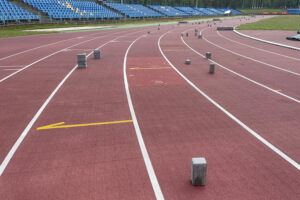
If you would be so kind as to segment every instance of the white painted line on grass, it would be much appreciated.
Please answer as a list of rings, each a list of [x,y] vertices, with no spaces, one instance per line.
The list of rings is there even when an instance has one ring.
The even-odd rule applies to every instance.
[[[228,111],[211,98],[205,93],[201,90],[193,83],[180,72],[168,59],[163,52],[160,45],[161,38],[162,38],[169,32],[167,32],[160,37],[158,41],[158,46],[160,51],[162,55],[172,68],[188,83],[197,91],[209,101],[223,112],[243,128],[273,151],[297,169],[300,170],[300,165],[295,161],[281,151],[254,131]]]
[[[263,84],[253,80],[247,77],[232,70],[210,59],[209,59],[211,62],[224,69],[236,75],[253,83],[273,92],[289,99],[296,102],[296,103],[300,103],[300,100],[297,99],[289,96],[283,93],[273,89]],[[195,53],[199,55],[204,58],[205,58],[205,56],[197,51],[195,50],[191,47],[181,38],[181,41],[190,49]]]
[[[227,49],[216,44],[208,40],[203,36],[202,37],[203,39],[209,43],[219,48],[231,53],[239,56],[253,61],[270,67],[275,68],[279,70],[287,72],[297,76],[300,76],[300,74],[286,69],[281,68],[277,66],[263,62],[249,57],[235,52]]]
[[[77,64],[65,77],[54,90],[50,95],[39,109],[27,126],[24,130],[8,153],[0,166],[0,176],[2,175],[5,169],[9,163],[11,159],[24,139],[30,130],[41,114],[49,103],[60,88],[71,75],[73,72],[78,66]],[[111,40],[107,42],[98,47],[97,49],[99,49],[110,43],[113,40]],[[92,53],[93,55],[93,52],[92,52],[87,55],[88,58]],[[116,38],[124,37],[125,36],[120,36]]]
[[[266,40],[261,39],[254,37],[238,32],[235,28],[235,26],[233,31],[238,34],[245,37],[255,40],[266,43],[278,46],[287,48],[296,50],[300,50],[300,48],[292,46],[286,45],[279,43],[273,42]]]
[[[152,186],[153,189],[157,200],[164,200],[164,197],[161,190],[154,170],[144,142],[141,131],[139,127],[138,121],[136,117],[133,105],[131,98],[130,91],[128,83],[126,70],[127,56],[133,44],[141,38],[146,36],[147,35],[143,35],[138,38],[131,43],[126,52],[124,57],[123,68],[124,79],[125,89],[129,107],[133,122],[136,134],[139,144],[143,157],[146,167]]]
[[[300,59],[293,57],[292,57],[278,53],[274,52],[259,48],[249,45],[233,40],[219,33],[221,32],[217,31],[217,34],[221,37],[226,39],[230,41],[241,45],[246,46],[250,48],[251,48],[265,52],[280,56],[290,59],[297,60],[295,61],[300,61]]]

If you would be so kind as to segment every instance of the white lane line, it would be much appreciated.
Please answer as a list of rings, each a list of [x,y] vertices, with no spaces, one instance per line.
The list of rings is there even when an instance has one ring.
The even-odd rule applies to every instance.
[[[218,108],[233,120],[243,128],[260,141],[276,153],[281,157],[288,162],[297,169],[300,170],[300,165],[295,161],[281,151],[254,131],[228,111],[211,98],[201,90],[193,83],[180,72],[168,59],[163,52],[160,45],[161,38],[163,38],[168,32],[164,34],[159,38],[158,45],[159,49],[162,55],[172,68],[188,83],[197,91],[214,105]]]
[[[235,29],[235,26],[233,31],[238,34],[245,37],[255,40],[266,43],[278,46],[287,48],[296,50],[300,50],[300,48],[292,46],[286,45],[279,43],[273,42],[266,40],[261,39],[254,37],[241,33]]]
[[[79,36],[68,39],[64,40],[60,40],[60,41],[44,45],[33,48],[20,52],[10,55],[6,57],[0,58],[0,62],[2,60],[4,60],[11,57],[22,54],[28,52],[38,49],[49,46],[57,44],[63,42],[75,39],[79,39],[84,37],[77,37]],[[88,34],[87,36],[100,34],[98,33],[92,33],[94,34]]]
[[[297,60],[295,61],[300,61],[300,59],[293,57],[292,57],[285,55],[274,52],[259,48],[249,45],[233,40],[219,33],[221,32],[217,31],[217,34],[221,37],[226,39],[230,41],[241,45],[246,46],[250,48],[251,48],[265,52],[280,56],[290,59]]]
[[[16,71],[20,69],[18,69],[0,69],[0,71]]]
[[[71,75],[73,72],[78,66],[77,64],[65,77],[54,90],[46,100],[37,112],[24,130],[8,153],[0,166],[0,178],[3,173],[5,169],[9,163],[11,159],[24,139],[32,127],[39,117],[46,107],[50,102],[54,96],[60,88]],[[99,49],[110,43],[113,40],[111,40],[107,42],[98,47],[97,49]],[[93,53],[92,51],[91,53],[86,56],[88,57]],[[120,36],[116,38],[124,37],[125,36]]]
[[[50,57],[66,50],[67,49],[71,48],[90,41],[103,37],[106,37],[104,36],[101,36],[88,40],[75,44],[55,52],[40,59],[28,65],[26,65],[26,66],[11,74],[1,79],[0,78],[0,83],[1,83],[9,78],[22,71],[28,68],[37,63]],[[118,33],[114,33],[112,34],[116,34]],[[126,32],[128,32],[127,30]]]
[[[203,39],[209,43],[219,48],[231,53],[239,56],[253,61],[270,67],[275,68],[282,71],[290,73],[297,76],[300,76],[300,74],[289,70],[284,69],[274,65],[263,62],[249,57],[235,52],[227,49],[216,44],[208,40],[203,36],[202,37]]]
[[[68,40],[77,39],[75,38],[70,38],[70,39],[58,41],[58,42],[48,44],[40,46],[33,48],[20,52],[16,53],[6,57],[0,58],[0,61],[3,60],[7,59],[11,57],[15,56],[28,52],[38,49],[49,46],[57,44],[61,42],[68,41]]]
[[[247,77],[232,70],[220,64],[213,60],[209,59],[211,62],[224,69],[240,77],[249,81],[266,89],[270,91],[280,95],[291,100],[297,102],[295,103],[300,103],[300,100],[297,99],[287,95],[283,93],[273,89],[263,84],[253,80]],[[205,58],[205,56],[197,51],[195,50],[191,47],[181,38],[181,41],[190,49],[195,53],[199,55],[204,58]]]
[[[161,190],[154,170],[144,142],[141,131],[139,127],[138,121],[136,117],[133,105],[131,98],[130,91],[128,83],[126,70],[127,56],[133,44],[141,38],[146,36],[147,35],[143,35],[138,38],[131,43],[126,52],[124,57],[123,68],[124,79],[125,89],[129,107],[133,122],[136,134],[139,144],[143,157],[146,167],[152,186],[157,200],[164,200],[164,197]]]

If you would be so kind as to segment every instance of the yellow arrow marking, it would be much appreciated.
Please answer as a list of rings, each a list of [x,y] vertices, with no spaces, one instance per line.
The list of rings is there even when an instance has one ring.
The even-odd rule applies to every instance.
[[[147,70],[160,69],[171,69],[171,67],[154,67],[144,68],[137,67],[133,68],[129,68],[129,69],[134,70]]]
[[[111,124],[126,123],[132,122],[132,120],[126,120],[122,121],[114,121],[108,122],[92,123],[82,124],[66,125],[62,125],[66,123],[64,122],[62,122],[48,125],[39,127],[36,129],[39,130],[52,129],[63,128],[80,127],[88,126],[103,125]]]

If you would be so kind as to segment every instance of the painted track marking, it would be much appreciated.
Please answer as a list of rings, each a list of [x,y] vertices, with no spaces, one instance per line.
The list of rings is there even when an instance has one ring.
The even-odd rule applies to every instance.
[[[77,37],[69,38],[71,39],[62,40],[52,43],[47,44],[40,46],[25,50],[26,51],[19,52],[2,58],[0,58],[0,62],[2,60],[4,60],[11,57],[22,54],[28,52],[41,48],[49,46],[63,42],[75,39],[79,39],[84,37],[80,37],[76,36]],[[89,34],[85,36],[96,35],[100,33],[92,33],[94,34]]]
[[[193,83],[180,72],[168,59],[163,52],[160,45],[161,38],[163,38],[168,32],[167,32],[160,37],[158,41],[158,46],[160,51],[162,55],[169,64],[182,78],[198,92],[214,105],[218,108],[234,121],[247,131],[256,138],[268,147],[293,166],[298,170],[300,170],[300,165],[295,161],[281,151],[254,131],[228,111],[211,98],[205,93],[201,90]]]
[[[249,57],[235,52],[227,49],[216,44],[208,40],[203,36],[202,38],[209,43],[219,48],[231,53],[239,56],[253,61],[270,67],[275,68],[279,70],[287,72],[297,76],[300,76],[300,74],[289,70],[284,69],[274,65],[260,61],[253,58],[251,58]]]
[[[300,50],[300,48],[295,47],[291,46],[278,43],[274,42],[273,42],[266,40],[261,39],[247,35],[239,32],[234,28],[234,30],[233,31],[238,34],[245,37],[255,40],[266,43],[278,46],[287,48],[296,50]]]
[[[138,38],[131,43],[126,52],[124,58],[123,67],[124,81],[126,94],[130,111],[132,117],[135,130],[138,141],[142,154],[146,167],[152,186],[153,189],[157,200],[164,200],[164,197],[161,190],[154,170],[144,142],[141,131],[139,127],[138,121],[136,117],[133,105],[131,98],[130,91],[127,78],[126,67],[128,53],[135,42],[139,40],[141,38],[146,36],[144,35]]]
[[[55,52],[44,57],[28,65],[26,65],[26,66],[11,74],[1,79],[0,78],[0,83],[1,83],[9,78],[22,71],[30,67],[35,64],[48,58],[61,52],[65,51],[65,50],[81,44],[94,40],[105,36],[101,36],[88,40],[78,43],[74,45],[72,45],[68,47]]]
[[[26,127],[13,146],[8,153],[0,166],[0,178],[10,161],[13,156],[24,139],[32,127],[39,117],[46,107],[50,102],[54,96],[60,88],[71,75],[73,72],[78,66],[77,64],[64,78],[59,84],[53,91],[43,104],[39,109],[32,119]],[[96,48],[99,49],[110,43],[112,41],[109,41]],[[88,57],[94,53],[92,51],[91,53],[86,56]],[[117,38],[124,37],[124,36],[125,35],[117,37]]]
[[[125,120],[121,121],[117,121],[103,122],[93,123],[77,124],[69,125],[65,125],[64,126],[65,122],[62,122],[48,125],[39,127],[38,126],[37,130],[56,129],[61,128],[68,128],[81,127],[92,126],[105,125],[112,124],[129,123],[133,121],[131,120]]]
[[[300,61],[300,59],[293,57],[292,57],[278,53],[274,52],[259,48],[249,45],[233,40],[223,35],[218,31],[217,32],[217,33],[219,36],[224,38],[230,41],[241,45],[246,46],[250,48],[251,48],[265,52],[280,56],[291,59],[298,61]]]
[[[300,100],[297,99],[289,96],[285,94],[275,90],[261,83],[255,81],[247,77],[232,70],[210,59],[211,62],[224,69],[240,77],[249,81],[266,89],[280,95],[289,99],[298,103],[300,103]],[[181,36],[181,41],[189,48],[195,53],[199,55],[204,58],[206,57],[200,53],[199,52],[195,50],[191,47],[184,41],[182,37]]]

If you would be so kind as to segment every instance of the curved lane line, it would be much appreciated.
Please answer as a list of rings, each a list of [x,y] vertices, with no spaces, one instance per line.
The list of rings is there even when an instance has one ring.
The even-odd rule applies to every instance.
[[[28,65],[26,65],[26,66],[11,74],[1,79],[0,78],[0,83],[1,83],[9,78],[22,71],[41,61],[42,61],[50,57],[66,50],[69,48],[71,48],[90,41],[103,37],[106,37],[104,36],[98,36],[100,37],[96,37],[85,41],[83,41],[74,45],[72,45],[63,49],[57,51],[42,58]],[[114,32],[113,34],[115,34]]]
[[[217,34],[221,37],[230,41],[241,45],[246,46],[250,48],[251,48],[265,52],[280,56],[291,59],[298,61],[300,61],[300,59],[293,57],[292,57],[285,55],[274,52],[259,48],[249,45],[233,40],[219,33],[221,32],[217,31]]]
[[[273,92],[289,99],[296,102],[296,103],[300,103],[300,100],[297,99],[280,92],[269,87],[261,83],[255,81],[247,77],[232,70],[210,59],[209,59],[211,62],[224,69],[234,74],[251,82],[264,88]],[[197,51],[195,50],[191,47],[181,38],[181,41],[190,49],[195,53],[199,55],[204,58],[205,58],[205,56]]]
[[[161,190],[154,170],[144,142],[141,131],[139,127],[138,121],[136,117],[133,105],[131,98],[130,91],[127,78],[126,67],[128,53],[135,42],[142,38],[142,37],[146,37],[146,35],[142,35],[131,43],[126,52],[124,57],[123,68],[124,79],[125,89],[129,107],[133,122],[136,134],[138,141],[143,157],[149,177],[155,194],[157,200],[164,200],[164,197]]]
[[[162,55],[172,68],[189,84],[198,92],[214,105],[218,108],[234,121],[247,131],[256,138],[276,153],[281,157],[288,162],[298,170],[300,170],[300,165],[295,161],[288,156],[273,145],[262,137],[260,135],[250,128],[245,124],[224,108],[211,98],[205,93],[201,90],[193,83],[180,72],[168,59],[163,52],[161,48],[160,43],[161,39],[169,32],[167,32],[160,37],[158,41],[158,46],[160,51]]]
[[[235,28],[235,26],[233,31],[238,34],[245,37],[255,40],[266,43],[278,46],[287,48],[297,50],[298,50],[299,52],[300,48],[299,48],[292,46],[286,45],[279,43],[273,42],[266,40],[261,39],[254,37],[238,32]]]
[[[30,130],[39,117],[46,107],[50,102],[57,92],[65,82],[71,75],[78,66],[77,64],[65,77],[53,91],[43,104],[39,109],[32,119],[26,127],[15,143],[12,147],[0,166],[0,178],[3,173],[5,169],[9,163],[11,159],[24,139],[27,135]],[[96,49],[99,49],[110,43],[116,38],[115,38],[103,44]],[[92,52],[87,55],[88,58],[92,53],[93,55],[93,52]],[[119,36],[117,38],[123,37],[125,36]]]
[[[4,60],[11,57],[22,54],[28,52],[41,48],[49,46],[63,42],[71,40],[81,38],[79,37],[84,37],[98,34],[100,33],[92,33],[94,34],[89,34],[75,37],[68,39],[62,40],[52,43],[47,44],[40,46],[25,50],[26,51],[19,52],[2,58],[0,58],[0,62],[2,60]]]
[[[229,52],[236,55],[240,56],[258,63],[274,68],[293,74],[297,76],[300,76],[300,74],[289,70],[284,69],[274,65],[263,62],[249,57],[235,52],[227,49],[216,44],[210,41],[203,36],[202,38],[209,43],[219,48]]]

